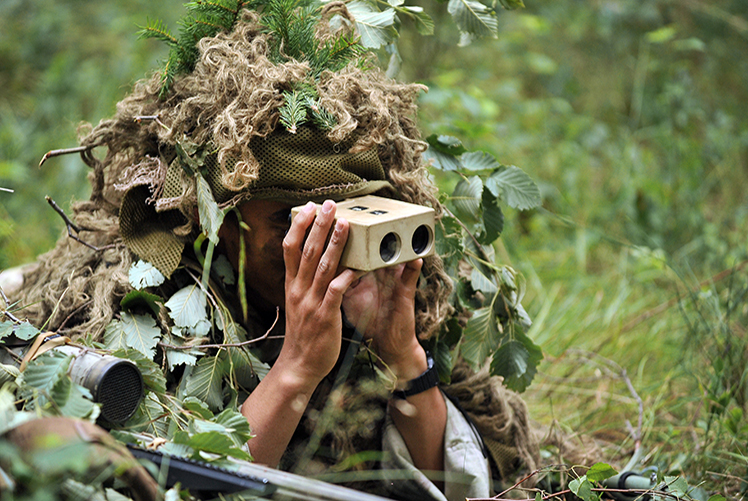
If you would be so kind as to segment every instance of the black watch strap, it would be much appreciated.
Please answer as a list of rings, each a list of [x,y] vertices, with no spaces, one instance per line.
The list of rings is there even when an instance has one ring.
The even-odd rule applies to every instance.
[[[428,367],[426,371],[418,377],[409,381],[405,389],[393,391],[392,395],[396,398],[403,399],[426,391],[438,385],[439,381],[438,373],[432,356],[427,350],[426,354]]]

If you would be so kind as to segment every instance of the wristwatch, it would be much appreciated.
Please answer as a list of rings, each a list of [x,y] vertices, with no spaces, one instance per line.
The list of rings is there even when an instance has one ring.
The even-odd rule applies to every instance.
[[[392,394],[393,398],[403,399],[426,391],[438,385],[439,381],[438,373],[432,355],[428,351],[426,352],[428,369],[418,377],[409,381],[405,389],[401,390],[394,390]]]

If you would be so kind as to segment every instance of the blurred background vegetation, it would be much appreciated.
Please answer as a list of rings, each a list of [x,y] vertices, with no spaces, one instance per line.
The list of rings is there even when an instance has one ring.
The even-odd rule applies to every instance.
[[[685,474],[691,483],[731,497],[745,498],[748,483],[748,249],[748,3],[743,0],[527,0],[525,9],[500,14],[499,37],[458,48],[459,36],[448,18],[446,3],[422,3],[436,21],[436,35],[424,38],[405,26],[400,46],[403,59],[401,79],[425,82],[431,90],[420,99],[423,134],[457,135],[469,149],[490,151],[503,163],[519,165],[540,184],[543,208],[522,214],[506,210],[507,224],[497,255],[515,268],[525,276],[525,306],[535,322],[530,335],[545,350],[545,360],[526,396],[533,418],[545,427],[570,432],[591,449],[612,443],[619,458],[631,454],[640,417],[644,463],[666,474]],[[135,33],[150,18],[162,19],[172,28],[183,12],[182,1],[1,0],[0,33],[0,187],[14,192],[0,191],[0,269],[27,262],[52,246],[65,230],[61,220],[43,200],[47,194],[67,210],[70,200],[89,196],[85,166],[76,155],[54,158],[38,168],[42,155],[52,149],[75,146],[77,124],[109,117],[134,82],[160,66],[167,49],[157,41],[137,41]],[[564,454],[549,447],[547,455]]]

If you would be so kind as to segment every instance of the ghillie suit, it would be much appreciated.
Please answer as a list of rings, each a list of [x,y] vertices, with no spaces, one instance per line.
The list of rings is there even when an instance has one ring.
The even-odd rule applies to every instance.
[[[74,218],[81,229],[79,237],[97,250],[65,237],[26,274],[20,300],[26,307],[22,312],[32,323],[74,338],[110,344],[112,326],[135,315],[120,305],[123,297],[134,289],[128,275],[137,257],[154,265],[167,279],[189,268],[195,259],[192,243],[201,235],[206,185],[216,205],[224,210],[252,197],[297,201],[339,198],[376,191],[408,202],[431,206],[441,215],[441,207],[420,158],[426,147],[416,127],[416,98],[424,86],[400,84],[388,79],[362,55],[336,71],[315,68],[310,62],[282,56],[285,48],[267,29],[257,12],[242,11],[232,30],[201,39],[197,45],[199,58],[190,74],[173,76],[166,93],[162,74],[137,83],[132,93],[118,104],[116,115],[91,129],[81,129],[84,161],[91,167],[92,192],[90,200],[73,204]],[[510,482],[516,468],[534,469],[538,460],[537,446],[529,434],[526,408],[518,396],[501,388],[500,381],[461,368],[452,375],[454,383],[443,389],[465,408],[488,445],[499,476]],[[357,420],[333,418],[318,442],[332,449],[331,464],[365,448],[376,448],[386,395],[361,385],[358,389],[346,386],[329,398],[324,384],[318,391],[318,401],[334,400],[344,418],[356,413],[368,424],[361,426]],[[311,179],[276,190],[284,173],[260,168],[274,152],[263,152],[263,145],[274,137],[293,134],[353,158],[334,173],[338,178]],[[453,287],[438,256],[425,259],[416,302],[417,335],[425,341],[437,336],[445,320],[456,312],[448,300]],[[200,356],[199,345],[212,337],[214,342],[240,341],[245,328],[250,338],[262,335],[264,330],[251,325],[251,312],[244,312],[243,330],[222,318],[219,326],[197,334],[195,326],[177,325],[163,306],[157,318],[166,345],[194,343]],[[323,8],[315,40],[322,44],[330,40],[345,40],[346,32],[331,32],[327,23],[333,14],[350,17],[343,3],[334,2]],[[236,387],[204,398],[213,411],[235,404]],[[182,369],[153,343],[153,360],[171,370],[175,388]],[[233,372],[245,362],[254,374],[256,359],[229,350]],[[313,435],[320,413],[312,408],[299,428]],[[292,122],[296,98],[314,125]],[[242,378],[231,372],[222,382],[227,386]],[[155,435],[164,431],[151,422],[144,430]],[[177,341],[174,327],[193,333]],[[103,159],[94,155],[94,148],[106,147]],[[297,180],[300,171],[287,176]],[[239,382],[246,390],[252,383]]]

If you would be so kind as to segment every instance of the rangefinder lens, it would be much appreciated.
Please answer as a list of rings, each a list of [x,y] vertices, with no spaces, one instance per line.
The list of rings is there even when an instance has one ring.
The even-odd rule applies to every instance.
[[[392,232],[388,232],[382,239],[380,243],[380,256],[383,262],[388,263],[396,259],[399,254],[400,246],[400,242],[398,236]]]
[[[431,243],[431,233],[427,225],[420,225],[414,232],[412,238],[412,248],[414,252],[418,255],[428,251],[430,247]]]

